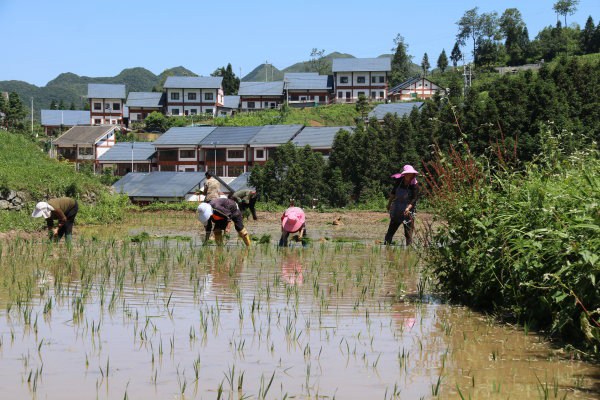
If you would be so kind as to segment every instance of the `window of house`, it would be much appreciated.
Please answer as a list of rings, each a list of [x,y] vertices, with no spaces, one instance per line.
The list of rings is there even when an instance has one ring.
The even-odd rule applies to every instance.
[[[377,78],[376,76],[372,76],[371,79],[371,83],[375,83],[377,82]]]
[[[173,165],[161,165],[160,167],[160,171],[169,171],[174,172],[175,170],[175,166]]]
[[[338,98],[343,98],[343,92],[339,91],[338,94]]]
[[[264,149],[256,149],[255,152],[255,158],[258,159],[264,159],[265,154]]]
[[[187,158],[195,158],[195,150],[191,150],[187,149],[189,150],[179,150],[179,157],[180,159]]]
[[[193,108],[191,109],[190,110],[190,114],[193,115],[197,115],[198,112],[197,109]]]
[[[362,96],[360,95],[365,96],[365,92],[358,92],[357,94],[357,98],[358,97]]]
[[[376,97],[376,92],[374,91],[372,92],[371,93],[371,98],[375,99]]]
[[[364,83],[366,82],[366,78],[363,76],[358,76],[357,79],[357,83]]]
[[[210,92],[209,93],[205,93],[204,95],[204,99],[207,100],[211,100],[211,102],[214,98],[214,93]]]
[[[384,98],[384,93],[385,92],[381,91],[379,93],[380,98]]]
[[[228,172],[227,176],[230,177],[236,177],[244,173],[244,166],[228,166],[228,169],[227,167]]]
[[[101,119],[94,119],[94,124],[100,125],[101,123]]]
[[[197,93],[193,92],[192,93],[188,93],[188,100],[196,100],[197,98]]]
[[[184,115],[187,116],[189,115],[189,111],[188,110],[184,110]]]
[[[379,83],[385,83],[385,78],[384,76],[380,76],[379,79]]]
[[[95,111],[96,110],[100,110],[102,109],[101,107],[101,103],[97,103],[95,102],[93,107]]]
[[[183,172],[195,172],[196,170],[196,168],[194,167],[187,167],[185,168],[184,168]]]
[[[340,83],[348,83],[348,77],[346,76],[341,76],[340,79]]]
[[[78,154],[81,156],[89,156],[93,154],[93,150],[92,147],[79,147],[78,150]]]
[[[211,114],[212,116],[213,112],[213,109],[211,108],[209,108],[205,110],[206,115],[207,114]]]
[[[171,112],[173,116],[174,115],[180,115],[180,110],[177,108],[173,108]]]
[[[264,107],[267,108],[268,108],[269,104],[269,102],[264,102]]]
[[[113,103],[113,110],[119,111],[121,109],[120,105],[121,107],[120,103]]]
[[[172,92],[170,96],[171,100],[178,100],[180,99],[179,95],[181,94],[178,92]]]
[[[168,149],[170,150],[159,150],[158,153],[158,159],[161,161],[177,161],[177,150],[172,150]]]
[[[247,105],[248,108],[250,109],[250,108],[254,109],[255,107],[255,102],[248,102]]]
[[[243,159],[244,157],[244,150],[227,150],[227,158],[230,159]]]
[[[346,92],[346,99],[350,99],[351,97],[351,92]]]

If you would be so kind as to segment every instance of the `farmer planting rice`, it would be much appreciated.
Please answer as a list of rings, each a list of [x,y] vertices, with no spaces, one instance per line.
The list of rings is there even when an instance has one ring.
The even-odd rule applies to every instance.
[[[305,213],[300,207],[289,207],[284,213],[281,218],[282,233],[279,242],[279,247],[287,247],[290,234],[295,234],[295,241],[301,241],[305,244],[303,240],[306,236]]]
[[[209,202],[215,199],[219,198],[221,186],[218,180],[214,178],[213,174],[209,170],[204,173],[206,178],[204,187],[202,193],[205,196],[204,201]]]
[[[250,247],[250,238],[248,233],[243,224],[243,217],[241,211],[239,210],[235,201],[227,198],[218,198],[208,203],[201,203],[197,209],[197,216],[199,220],[205,227],[205,237],[204,244],[207,244],[210,237],[211,232],[214,231],[215,240],[218,245],[223,245],[224,233],[230,220],[233,221],[236,230],[239,236],[246,245]]]
[[[383,243],[387,245],[391,244],[393,236],[401,225],[403,224],[406,243],[407,247],[412,244],[412,240],[414,228],[414,219],[416,211],[416,204],[419,192],[418,183],[416,177],[419,173],[410,165],[405,165],[400,173],[390,176],[395,179],[395,184],[390,194],[387,206],[390,216],[390,223]]]
[[[258,198],[256,190],[247,189],[245,190],[239,190],[231,194],[230,198],[234,200],[238,204],[239,208],[242,213],[248,208],[252,214],[253,220],[257,220],[255,205]]]
[[[38,202],[31,216],[35,218],[44,217],[46,220],[48,229],[50,233],[50,238],[59,241],[64,235],[66,243],[70,243],[72,239],[72,233],[73,227],[78,210],[78,205],[76,200],[68,197],[49,199],[47,202]],[[54,220],[58,221],[57,227],[54,226]]]

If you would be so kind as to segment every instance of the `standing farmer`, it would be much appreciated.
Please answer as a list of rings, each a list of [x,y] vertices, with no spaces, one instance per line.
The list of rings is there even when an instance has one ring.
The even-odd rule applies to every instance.
[[[402,172],[390,176],[395,179],[396,183],[390,195],[387,207],[390,214],[390,223],[383,243],[387,245],[391,244],[393,236],[402,224],[404,227],[404,232],[407,246],[411,246],[414,229],[414,220],[416,209],[416,203],[418,198],[419,192],[418,184],[416,178],[418,172],[410,165],[404,165]]]
[[[214,224],[214,234],[217,245],[223,245],[224,233],[230,220],[233,221],[235,229],[246,246],[250,246],[250,237],[243,224],[243,217],[234,200],[223,198],[218,198],[208,203],[202,203],[198,206],[197,213],[198,218],[205,228],[205,237],[204,244],[207,244]]]
[[[206,177],[203,193],[205,197],[203,202],[209,202],[220,197],[220,184],[218,180],[214,178],[213,174],[209,171],[206,171],[205,174],[205,179]]]
[[[247,189],[245,190],[240,190],[236,191],[232,194],[230,198],[234,200],[238,204],[239,208],[242,213],[248,208],[252,214],[253,220],[257,220],[255,205],[258,197],[256,190]]]
[[[47,202],[38,202],[32,214],[33,218],[45,217],[48,229],[51,234],[50,237],[58,241],[65,235],[65,243],[71,243],[73,227],[78,210],[78,205],[76,200],[68,197],[49,199]],[[54,227],[54,220],[58,221],[57,227]]]

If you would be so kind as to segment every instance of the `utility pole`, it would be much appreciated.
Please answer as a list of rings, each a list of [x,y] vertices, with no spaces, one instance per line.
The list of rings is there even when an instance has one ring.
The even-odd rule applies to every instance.
[[[34,112],[33,103],[33,97],[31,97],[31,132],[33,135],[33,116]],[[36,137],[37,139],[37,135],[36,133]]]

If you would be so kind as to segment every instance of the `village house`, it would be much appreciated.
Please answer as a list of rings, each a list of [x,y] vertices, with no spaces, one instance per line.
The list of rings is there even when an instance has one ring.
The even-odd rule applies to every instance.
[[[204,172],[190,172],[186,173],[168,172],[152,172],[148,173],[129,173],[118,181],[112,185],[115,192],[127,195],[133,203],[142,204],[146,204],[157,201],[164,202],[178,202],[194,198],[196,190],[202,187],[205,179]]]
[[[263,126],[260,130],[248,143],[250,152],[249,157],[249,167],[264,164],[271,157],[274,150],[279,146],[288,142],[301,132],[304,125],[296,124],[294,125],[269,125]]]
[[[90,111],[72,110],[41,110],[41,124],[44,128],[45,135],[62,134],[62,131],[71,127],[81,125],[90,125]]]
[[[129,113],[129,122],[142,122],[151,112],[163,112],[164,94],[159,92],[130,92],[127,97],[126,105]]]
[[[166,114],[170,116],[189,115],[196,115],[202,113],[216,115],[218,107],[222,107],[224,94],[222,86],[223,77],[193,77],[171,76],[166,79],[164,86],[166,96],[165,101]]]
[[[332,69],[334,77],[334,90],[336,97],[336,102],[341,103],[355,103],[361,94],[371,101],[379,101],[383,102],[387,99],[388,85],[388,79],[391,72],[391,58],[387,57],[381,57],[379,58],[337,58],[332,60]]]
[[[264,109],[278,109],[284,101],[284,81],[275,81],[273,82],[240,82],[240,86],[237,94],[240,96],[241,110],[250,111]]]
[[[393,101],[413,101],[419,99],[427,99],[433,97],[437,92],[445,93],[445,89],[444,89],[425,77],[421,77],[417,76],[409,79],[406,81],[397,85],[389,90],[388,97]]]
[[[104,125],[102,126],[74,126],[57,138],[52,143],[51,156],[67,160],[76,164],[76,168],[78,169],[85,164],[93,166],[94,171],[97,171],[97,159],[115,145],[115,139],[116,131],[119,127],[115,125]]]
[[[203,170],[204,160],[204,154],[200,149],[200,145],[203,139],[217,128],[210,126],[192,126],[190,127],[175,127],[170,129],[153,142],[157,152],[157,162],[159,171],[192,172]]]
[[[398,117],[402,117],[411,113],[415,108],[419,109],[423,106],[424,102],[405,102],[399,103],[378,104],[368,115],[369,118],[375,118],[381,123],[387,114],[392,114]]]
[[[98,158],[98,162],[100,173],[110,168],[115,176],[123,176],[130,172],[151,172],[157,170],[156,157],[156,149],[153,143],[149,142],[123,142],[117,143]]]
[[[125,85],[119,84],[88,84],[88,95],[90,110],[90,125],[121,125],[124,123],[125,111],[126,90]]]
[[[250,140],[263,128],[259,126],[239,127],[230,126],[232,127],[218,127],[203,139],[201,143],[201,149],[203,153],[204,167],[219,176],[228,177],[236,177],[247,171],[248,171],[251,160],[250,150],[248,145]]]
[[[345,130],[349,132],[353,132],[354,128],[349,126],[340,126],[336,127],[306,127],[293,138],[291,142],[298,147],[304,147],[309,145],[313,151],[319,152],[327,157],[330,155],[336,134],[341,130]]]
[[[333,86],[331,77],[327,75],[320,75],[314,71],[307,73],[286,73],[284,76],[285,92],[288,104],[295,107],[302,107],[329,104]]]
[[[240,107],[240,95],[225,95],[223,101],[223,105],[218,109],[219,114],[218,115],[222,117],[235,115],[234,114],[238,111]]]

